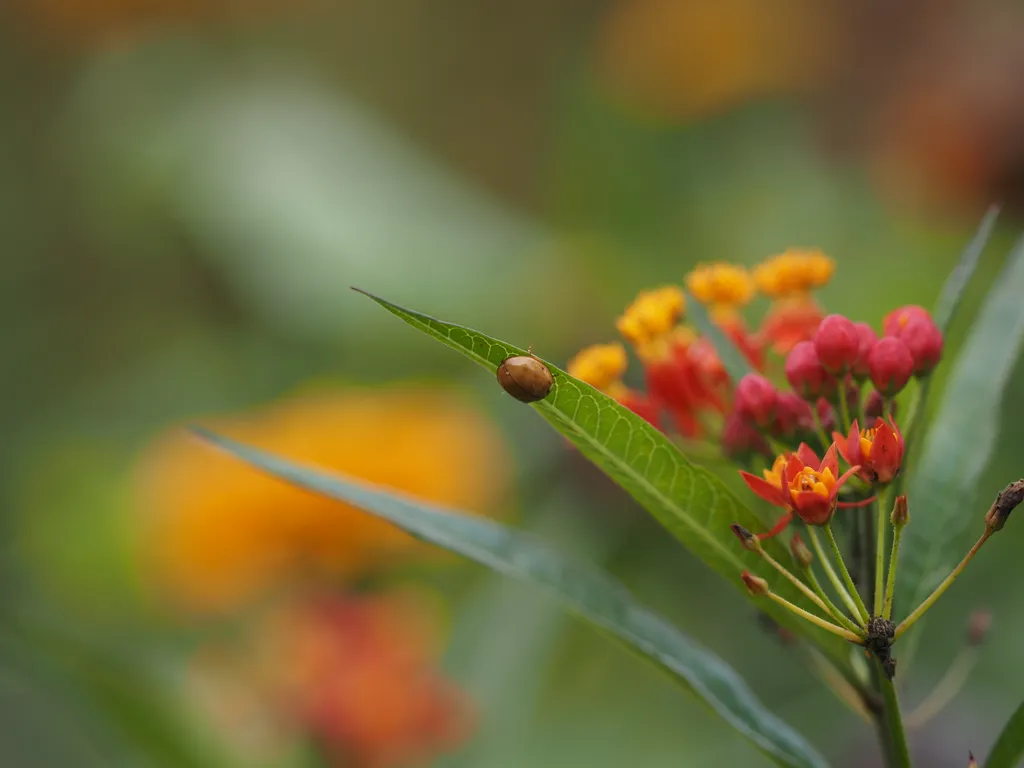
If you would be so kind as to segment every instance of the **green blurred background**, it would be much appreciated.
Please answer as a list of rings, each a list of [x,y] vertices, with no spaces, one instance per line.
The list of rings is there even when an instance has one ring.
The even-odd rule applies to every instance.
[[[677,281],[700,260],[755,262],[792,245],[819,246],[838,261],[837,277],[820,295],[827,308],[874,323],[897,303],[929,304],[989,202],[1004,204],[1001,226],[967,298],[969,315],[1013,241],[1024,196],[1023,11],[1013,2],[840,3],[805,0],[525,0],[521,2],[265,0],[7,0],[0,9],[0,265],[4,348],[0,590],[0,764],[15,766],[391,766],[417,763],[337,757],[295,712],[254,715],[213,679],[197,694],[195,661],[212,642],[237,660],[266,612],[314,590],[371,596],[416,583],[439,595],[443,675],[475,701],[476,724],[430,764],[467,767],[760,766],[764,759],[671,682],[528,591],[467,564],[406,562],[358,579],[326,567],[213,613],[184,609],[149,582],[162,578],[137,541],[149,513],[138,494],[140,456],[173,426],[218,415],[255,413],[306,386],[329,392],[387,391],[396,380],[453,391],[496,447],[496,458],[449,467],[493,482],[485,507],[610,568],[641,596],[735,666],[768,704],[842,766],[875,765],[873,734],[808,674],[801,658],[760,629],[748,606],[570,453],[560,440],[474,368],[349,290],[351,284],[566,361],[583,344],[614,339],[614,319],[640,288]],[[1016,639],[1024,629],[1012,541],[999,542],[939,606],[904,695],[912,704],[950,664],[970,610],[986,605],[995,612],[994,633],[974,676],[952,706],[913,738],[924,766],[963,766],[966,745],[983,752],[1024,689]],[[1024,380],[1011,384],[1000,448],[979,491],[979,506],[1019,472],[1024,453],[1018,434]],[[193,583],[229,568],[209,546],[190,563]],[[433,450],[427,428],[408,454]],[[190,448],[196,468],[212,458],[197,443]],[[218,482],[205,476],[197,493],[218,494]],[[961,320],[949,339],[951,353],[965,329]]]

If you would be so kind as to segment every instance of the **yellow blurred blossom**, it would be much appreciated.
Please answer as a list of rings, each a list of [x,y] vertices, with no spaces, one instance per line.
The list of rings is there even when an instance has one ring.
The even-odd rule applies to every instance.
[[[354,577],[370,572],[400,557],[433,551],[392,526],[356,508],[294,488],[199,443],[178,430],[156,443],[141,460],[137,481],[143,553],[147,569],[175,601],[197,610],[227,610],[238,606],[281,580],[315,576]],[[217,431],[299,462],[315,465],[466,511],[492,511],[502,504],[507,486],[507,456],[498,434],[485,416],[450,391],[406,386],[382,390],[349,390],[299,395],[269,407],[209,424]]]
[[[628,362],[625,348],[617,343],[591,345],[581,350],[567,365],[567,372],[572,376],[606,393],[619,382],[627,367]]]
[[[685,298],[683,293],[677,286],[665,286],[653,290],[641,292],[617,320],[616,327],[620,334],[635,346],[641,346],[665,336],[677,325],[685,310]]]
[[[686,276],[686,284],[689,291],[700,303],[709,305],[712,318],[721,324],[729,323],[740,308],[749,303],[756,293],[755,284],[747,270],[743,266],[722,262],[699,265]]]
[[[804,295],[827,284],[835,271],[835,262],[819,250],[789,249],[783,253],[770,258],[754,269],[753,276],[758,289],[767,296],[774,299],[797,297]]]

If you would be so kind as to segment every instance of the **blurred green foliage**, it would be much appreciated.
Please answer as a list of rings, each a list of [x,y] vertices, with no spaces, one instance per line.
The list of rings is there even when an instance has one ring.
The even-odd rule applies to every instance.
[[[873,742],[788,652],[761,633],[747,606],[628,502],[569,459],[538,419],[525,420],[499,390],[348,290],[354,284],[565,360],[582,344],[613,338],[615,314],[643,287],[676,281],[700,260],[727,259],[749,264],[791,245],[818,245],[839,261],[838,277],[821,294],[827,308],[871,321],[896,304],[931,302],[988,201],[1016,190],[984,185],[957,207],[940,198],[910,201],[878,186],[865,155],[836,155],[819,133],[818,99],[782,93],[687,119],[647,115],[612,96],[601,77],[595,40],[616,4],[586,0],[558,3],[305,3],[257,12],[196,13],[194,4],[74,3],[16,0],[0,9],[0,248],[0,320],[4,329],[0,510],[5,544],[0,569],[0,746],[11,765],[245,765],[184,702],[181,667],[209,628],[179,623],[145,597],[130,544],[130,477],[138,451],[169,423],[264,404],[312,378],[371,384],[402,378],[449,381],[476,391],[513,446],[523,525],[604,563],[645,600],[735,666],[767,703],[841,764],[870,765]],[[759,765],[758,756],[651,670],[519,591],[469,566],[429,576],[451,601],[453,635],[445,667],[480,702],[482,720],[477,740],[442,763],[453,767]],[[988,744],[1024,685],[1015,640],[1024,623],[1014,592],[1015,548],[994,546],[935,611],[930,639],[915,661],[915,680],[935,679],[957,649],[968,610],[984,603],[995,611],[995,630],[976,675],[950,711],[919,736],[935,766],[963,765],[946,742]],[[999,448],[977,487],[982,501],[1019,473],[1024,450],[1012,426],[1024,419],[1024,381],[1016,374],[1005,402]],[[1011,205],[961,316],[972,316],[1018,223]],[[866,92],[886,79],[866,66],[859,86]],[[964,13],[986,20],[998,3],[977,3]],[[990,28],[978,22],[974,50],[980,61]],[[869,3],[873,23],[904,29]],[[967,327],[957,321],[948,342],[955,349]],[[909,16],[932,20],[928,5],[916,4]],[[310,764],[302,744],[286,759]],[[1020,106],[1005,103],[1010,124]]]

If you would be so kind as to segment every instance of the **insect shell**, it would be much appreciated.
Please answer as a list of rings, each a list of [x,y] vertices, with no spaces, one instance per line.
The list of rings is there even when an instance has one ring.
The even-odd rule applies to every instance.
[[[506,358],[497,368],[497,380],[506,392],[521,402],[530,403],[544,399],[552,389],[554,382],[553,376],[545,364],[531,353],[527,355],[517,355]]]

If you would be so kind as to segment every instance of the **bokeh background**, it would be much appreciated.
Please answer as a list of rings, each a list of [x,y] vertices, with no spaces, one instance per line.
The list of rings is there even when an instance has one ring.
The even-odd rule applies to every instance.
[[[760,628],[748,606],[573,455],[556,436],[478,370],[348,290],[355,285],[566,361],[581,345],[614,338],[614,317],[641,287],[679,281],[696,262],[723,259],[750,264],[792,245],[819,246],[838,261],[838,275],[820,296],[829,309],[873,322],[895,304],[930,303],[989,202],[1003,203],[1002,222],[966,300],[971,313],[1013,241],[1024,203],[1024,11],[1014,2],[971,0],[842,3],[837,0],[524,0],[514,3],[455,0],[7,0],[0,8],[0,311],[3,345],[0,511],[0,749],[10,766],[525,766],[763,766],[761,757],[672,683],[528,590],[409,541],[366,517],[262,479],[186,437],[180,426],[199,421],[260,445],[519,525],[610,568],[641,596],[739,669],[762,698],[841,766],[874,765],[873,735],[807,673],[801,657]],[[951,708],[913,737],[926,766],[964,766],[968,747],[984,752],[1024,688],[1016,545],[995,545],[937,609],[904,695],[913,704],[951,662],[971,609],[991,607],[995,626],[976,673]],[[1000,448],[978,492],[980,505],[1020,470],[1023,380],[1012,382]]]

